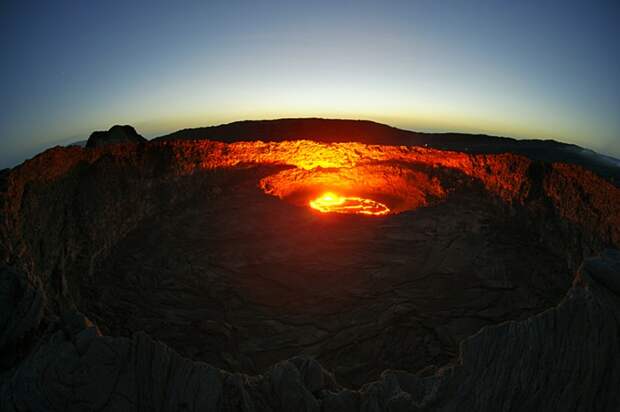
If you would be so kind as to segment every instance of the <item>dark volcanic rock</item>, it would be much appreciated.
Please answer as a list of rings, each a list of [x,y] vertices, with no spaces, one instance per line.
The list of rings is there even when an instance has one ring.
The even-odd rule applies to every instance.
[[[44,304],[44,297],[42,291],[30,282],[26,274],[13,268],[0,266],[0,369],[11,366],[19,360],[28,350],[28,337],[38,328],[43,316]]]
[[[188,360],[140,332],[130,339],[99,336],[85,319],[84,328],[67,333],[59,330],[34,352],[0,388],[0,409],[7,412],[25,410],[57,411],[68,410],[135,411],[139,410],[184,411],[220,410],[225,411],[483,411],[511,410],[516,411],[551,410],[615,411],[620,403],[620,359],[617,355],[620,350],[620,296],[598,281],[599,277],[609,278],[608,268],[617,268],[620,263],[618,252],[610,252],[584,263],[577,282],[558,306],[521,322],[510,322],[486,328],[463,342],[457,362],[425,377],[408,372],[395,370],[385,371],[378,380],[354,391],[340,387],[320,365],[310,358],[300,357],[280,362],[259,376],[226,373],[203,363]]]
[[[603,252],[603,259],[594,258],[587,261],[582,270],[582,272],[595,279],[607,287],[611,291],[619,295],[620,297],[620,276],[618,275],[620,272],[620,251],[613,249],[608,249]]]
[[[110,144],[134,144],[143,143],[147,141],[143,136],[139,135],[133,127],[128,125],[115,125],[107,131],[96,131],[92,133],[86,143],[86,147],[89,148],[99,147]]]

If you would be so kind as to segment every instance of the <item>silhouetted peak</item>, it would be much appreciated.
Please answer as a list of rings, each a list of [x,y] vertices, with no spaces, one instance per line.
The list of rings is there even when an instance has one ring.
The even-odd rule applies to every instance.
[[[108,144],[131,143],[142,143],[147,141],[143,136],[139,135],[133,127],[129,125],[116,125],[111,127],[108,131],[94,131],[90,136],[86,144],[86,148],[100,147]]]

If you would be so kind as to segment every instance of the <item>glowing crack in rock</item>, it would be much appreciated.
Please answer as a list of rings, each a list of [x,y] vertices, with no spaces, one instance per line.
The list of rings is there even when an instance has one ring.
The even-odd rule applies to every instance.
[[[391,210],[385,205],[376,201],[359,197],[354,197],[342,196],[332,192],[327,192],[309,202],[310,207],[324,213],[357,214],[372,215],[379,216],[388,214]]]

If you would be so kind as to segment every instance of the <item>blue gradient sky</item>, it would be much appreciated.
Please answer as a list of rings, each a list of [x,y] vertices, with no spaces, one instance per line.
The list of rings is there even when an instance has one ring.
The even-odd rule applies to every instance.
[[[14,165],[46,147],[87,138],[92,129],[107,129],[114,124],[131,124],[149,138],[181,128],[216,124],[235,120],[300,116],[366,118],[413,130],[481,132],[517,137],[548,138],[574,143],[620,157],[620,7],[618,2],[468,1],[338,2],[159,2],[0,2],[0,41],[2,46],[0,132],[0,168]]]

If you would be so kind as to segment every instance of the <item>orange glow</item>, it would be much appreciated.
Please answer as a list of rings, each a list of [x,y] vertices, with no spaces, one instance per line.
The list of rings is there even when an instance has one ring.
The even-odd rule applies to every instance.
[[[310,207],[324,213],[357,214],[372,215],[377,216],[386,215],[391,211],[387,206],[374,200],[357,197],[347,197],[336,194],[332,192],[326,192],[317,198],[309,202]]]
[[[195,173],[197,169],[210,170],[221,168],[247,168],[259,165],[271,167],[272,173],[267,172],[257,184],[265,193],[299,206],[311,207],[321,212],[354,213],[365,215],[381,215],[396,214],[427,206],[443,200],[452,192],[472,179],[482,183],[487,190],[507,201],[520,200],[528,196],[529,190],[527,174],[531,163],[524,158],[510,154],[490,155],[443,151],[423,147],[378,145],[355,142],[341,143],[322,143],[310,140],[272,141],[247,141],[228,143],[207,140],[193,141],[178,140],[157,142],[168,150],[170,157],[183,160],[175,163],[176,172],[183,175]],[[325,192],[339,193],[339,197],[320,201],[320,196],[309,204],[309,200]],[[110,146],[107,150],[126,150],[121,147]],[[95,155],[99,152],[87,152]]]

